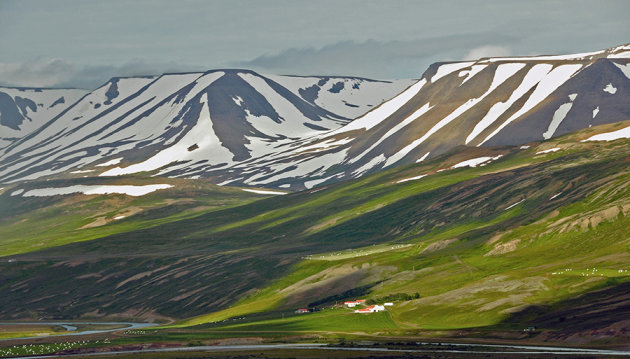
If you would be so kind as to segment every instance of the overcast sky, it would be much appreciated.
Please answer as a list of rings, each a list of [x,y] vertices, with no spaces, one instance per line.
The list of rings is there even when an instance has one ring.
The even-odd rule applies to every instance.
[[[296,1],[228,0],[222,1],[181,0],[0,0],[0,85],[95,88],[113,76],[143,75],[182,71],[200,71],[219,68],[248,68],[264,73],[311,75],[340,75],[376,78],[418,78],[431,63],[489,56],[551,54],[592,51],[630,42],[630,0],[570,0],[404,1],[366,0]]]

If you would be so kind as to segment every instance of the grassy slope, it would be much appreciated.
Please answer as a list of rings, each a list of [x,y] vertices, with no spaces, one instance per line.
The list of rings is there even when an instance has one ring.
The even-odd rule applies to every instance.
[[[218,186],[197,181],[155,178],[136,176],[127,176],[115,178],[98,178],[63,180],[37,182],[6,188],[0,196],[0,256],[8,256],[80,241],[85,241],[154,226],[196,216],[217,210],[243,204],[264,197],[232,188]],[[146,185],[155,183],[167,183],[175,187],[165,190],[159,190],[144,196],[136,197],[124,195],[95,195],[87,196],[79,194],[66,196],[34,197],[10,196],[18,189],[54,187],[65,187],[78,184],[85,185],[99,184],[106,185]],[[122,219],[114,219],[119,216],[126,216]]]
[[[392,293],[411,293],[418,291],[424,295],[422,299],[399,303],[390,311],[395,321],[402,328],[445,329],[509,324],[511,315],[533,304],[561,303],[579,294],[627,280],[630,260],[627,229],[630,224],[630,194],[627,186],[630,181],[627,162],[628,141],[621,140],[615,143],[575,144],[576,136],[557,140],[566,150],[554,154],[534,156],[531,161],[552,163],[542,172],[550,181],[545,185],[533,185],[531,177],[522,182],[520,196],[503,200],[503,213],[490,216],[484,221],[464,220],[449,226],[444,230],[436,229],[411,238],[402,231],[397,238],[408,238],[413,247],[398,248],[393,245],[390,251],[367,248],[310,257],[294,273],[302,286],[309,284],[309,280],[327,282],[326,272],[331,270],[331,258],[337,257],[336,268],[389,268],[383,275],[370,278],[374,284],[368,297],[383,297]],[[278,284],[224,311],[190,319],[179,324],[184,326],[219,320],[258,311],[282,308],[291,298],[277,288],[289,287]],[[538,150],[532,149],[490,166],[482,171],[521,166],[521,157],[529,157]],[[282,329],[287,324],[300,319],[312,330],[311,319],[307,316],[264,323],[265,330]],[[508,224],[522,215],[529,219],[522,225]],[[424,251],[432,243],[445,243],[432,253]],[[428,177],[418,181],[418,187],[432,185]],[[466,176],[474,177],[475,170],[466,170]],[[505,208],[524,199],[522,203],[510,209]],[[314,274],[318,265],[326,269]],[[258,324],[250,324],[248,328],[255,330]],[[493,201],[486,196],[482,201]]]
[[[610,143],[579,143],[592,129],[528,149],[467,149],[423,163],[390,170],[357,180],[160,224],[153,227],[118,233],[104,238],[20,255],[18,265],[3,265],[0,289],[12,288],[9,295],[0,299],[1,314],[81,316],[100,307],[98,314],[143,316],[155,312],[176,317],[212,312],[180,323],[184,326],[212,322],[245,315],[253,321],[259,312],[283,312],[361,287],[369,298],[394,293],[422,293],[422,299],[396,303],[390,314],[395,326],[405,329],[470,327],[499,323],[529,304],[554,302],[625,278],[607,278],[627,264],[624,204],[627,197],[629,141]],[[353,316],[334,311],[270,321],[263,313],[260,318],[267,321],[250,325],[246,329],[300,327],[312,330],[331,320],[339,320],[338,327],[352,329]],[[476,155],[490,155],[505,154],[502,159],[483,167],[435,172]],[[605,269],[605,277],[581,276],[584,270],[595,267]],[[537,156],[536,151],[559,146],[562,151]],[[428,173],[424,179],[396,184],[398,180]],[[571,275],[551,275],[562,268],[573,268]],[[602,213],[617,204],[618,214]],[[73,287],[72,292],[60,292],[56,289]],[[133,301],[143,303],[143,309],[133,305]],[[317,260],[320,253],[328,253],[323,260]],[[373,327],[390,328],[383,322]],[[393,244],[388,251],[382,244]],[[332,316],[320,322],[320,316]]]

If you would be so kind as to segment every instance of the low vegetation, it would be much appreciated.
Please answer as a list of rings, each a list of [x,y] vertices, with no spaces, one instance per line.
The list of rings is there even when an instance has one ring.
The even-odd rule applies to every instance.
[[[386,332],[400,335],[416,331],[473,328],[513,328],[536,324],[537,317],[520,315],[534,306],[568,306],[572,299],[594,291],[618,286],[629,279],[630,171],[630,141],[579,142],[601,128],[590,129],[526,148],[475,149],[489,156],[504,155],[499,159],[481,167],[450,169],[466,155],[466,148],[426,162],[397,168],[352,181],[268,199],[227,188],[206,187],[208,197],[186,195],[196,201],[182,209],[162,205],[169,190],[143,199],[149,208],[118,223],[93,228],[85,238],[72,237],[88,220],[75,219],[70,230],[63,229],[69,219],[57,206],[70,206],[67,198],[31,203],[19,210],[0,227],[12,239],[2,242],[5,257],[0,258],[0,290],[7,295],[0,298],[0,315],[7,317],[81,318],[98,317],[126,317],[170,321],[169,327],[194,327],[217,333],[314,332]],[[21,248],[12,227],[37,216],[50,216],[49,240],[39,249],[44,233],[26,231]],[[387,311],[362,315],[333,305],[338,301],[364,298],[371,304],[394,303]],[[324,309],[316,313],[294,314],[295,309],[310,307]],[[92,199],[94,207],[104,206],[112,196]],[[561,150],[540,155],[535,153],[552,147]],[[421,179],[397,183],[397,181],[425,174]],[[112,207],[105,212],[106,217],[118,213]],[[125,206],[141,206],[127,198]]]

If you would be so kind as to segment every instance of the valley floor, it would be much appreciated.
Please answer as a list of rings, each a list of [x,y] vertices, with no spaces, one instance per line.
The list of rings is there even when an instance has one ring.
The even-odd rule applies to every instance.
[[[61,349],[70,345],[68,341],[46,342],[52,339],[32,341],[14,341],[0,344],[0,357],[37,358],[65,357],[72,358],[244,358],[363,358],[367,357],[384,358],[580,358],[619,358],[630,357],[630,351],[603,345],[595,347],[563,346],[556,342],[540,342],[540,335],[509,339],[482,339],[473,337],[479,334],[472,331],[459,331],[440,338],[413,337],[393,337],[377,335],[330,333],[326,336],[271,332],[252,337],[250,333],[240,333],[240,338],[222,338],[214,333],[187,330],[178,332],[168,331],[154,331],[142,340],[137,333],[128,331],[112,334],[106,339],[98,335],[85,335],[73,341],[74,347]],[[495,335],[512,336],[516,333],[494,331]]]

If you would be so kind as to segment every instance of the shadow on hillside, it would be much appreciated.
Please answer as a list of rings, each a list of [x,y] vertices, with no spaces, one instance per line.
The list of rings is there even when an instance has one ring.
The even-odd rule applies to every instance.
[[[611,281],[610,285],[604,288],[584,294],[574,298],[549,305],[537,305],[528,307],[521,311],[515,313],[500,324],[511,326],[520,325],[524,327],[531,326],[557,331],[569,335],[579,333],[587,333],[591,335],[615,335],[630,336],[630,282],[618,283]]]

